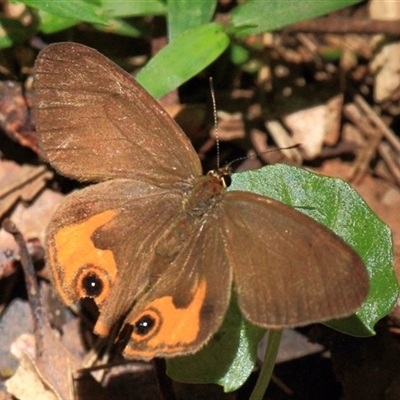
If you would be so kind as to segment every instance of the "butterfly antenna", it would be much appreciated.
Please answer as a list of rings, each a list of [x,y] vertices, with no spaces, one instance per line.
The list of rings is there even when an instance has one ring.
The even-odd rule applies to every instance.
[[[230,168],[232,164],[243,160],[249,159],[253,157],[259,156],[261,154],[266,154],[278,151],[284,150],[288,150],[301,147],[301,144],[299,143],[286,147],[278,148],[266,151],[261,153],[255,154],[251,156],[250,155],[242,157],[237,158],[231,161],[227,164],[227,168]]]
[[[209,79],[210,88],[212,103],[213,110],[214,124],[214,132],[216,141],[217,161],[217,169],[221,168],[220,167],[220,149],[218,131],[218,123],[217,112],[215,94],[213,82],[213,78],[211,76]]]

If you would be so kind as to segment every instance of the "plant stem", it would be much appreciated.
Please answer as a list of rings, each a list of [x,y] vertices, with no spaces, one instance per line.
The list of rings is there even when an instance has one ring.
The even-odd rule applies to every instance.
[[[262,400],[264,395],[266,391],[272,375],[275,364],[276,359],[282,334],[282,330],[269,330],[268,335],[268,339],[264,359],[258,379],[249,400]]]

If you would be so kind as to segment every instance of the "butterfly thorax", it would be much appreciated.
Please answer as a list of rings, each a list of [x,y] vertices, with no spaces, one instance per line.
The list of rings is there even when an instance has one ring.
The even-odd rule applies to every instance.
[[[188,239],[190,239],[194,233],[199,230],[204,221],[207,216],[221,200],[222,196],[226,189],[224,178],[225,175],[217,171],[210,171],[208,174],[200,177],[195,180],[191,189],[188,193],[182,204],[183,208],[182,213],[178,214],[167,230],[160,235],[159,240],[155,248],[155,252],[157,259],[153,264],[164,265],[155,269],[163,270],[165,266],[173,261]]]
[[[212,171],[197,179],[194,183],[192,189],[183,203],[183,207],[186,214],[195,217],[200,217],[211,210],[220,200],[226,189],[224,178],[225,175],[218,170]]]

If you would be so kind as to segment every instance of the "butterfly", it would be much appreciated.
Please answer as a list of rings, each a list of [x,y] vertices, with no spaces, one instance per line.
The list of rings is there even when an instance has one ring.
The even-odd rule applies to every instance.
[[[120,319],[132,329],[124,353],[127,357],[148,360],[154,357],[166,357],[194,353],[205,345],[221,325],[234,289],[242,316],[255,325],[269,329],[298,326],[350,315],[361,305],[368,292],[368,276],[361,258],[338,236],[306,215],[275,200],[245,191],[227,191],[227,168],[203,173],[200,160],[187,137],[165,110],[126,72],[95,50],[76,43],[51,44],[40,53],[35,64],[35,114],[40,145],[49,162],[59,173],[83,182],[96,183],[67,196],[54,215],[47,229],[46,253],[54,284],[62,300],[69,305],[85,297],[93,298],[101,311],[93,331],[105,336]]]

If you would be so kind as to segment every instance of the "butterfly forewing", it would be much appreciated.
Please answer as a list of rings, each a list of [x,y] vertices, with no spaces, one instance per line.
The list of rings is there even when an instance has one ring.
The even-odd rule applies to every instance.
[[[201,174],[200,162],[190,142],[182,131],[155,100],[128,74],[95,50],[74,43],[60,43],[46,47],[40,54],[35,65],[36,106],[35,111],[40,142],[43,149],[52,165],[62,173],[80,180],[99,181],[114,178],[140,178],[157,183],[169,184]],[[84,160],[84,166],[79,162],[75,160]]]
[[[228,255],[234,276],[234,283],[238,296],[239,305],[245,317],[255,324],[269,328],[298,326],[350,315],[360,307],[368,292],[368,276],[361,259],[345,242],[332,232],[305,215],[279,202],[247,192],[234,191],[226,193],[221,205],[223,212],[221,222],[229,251]]]

